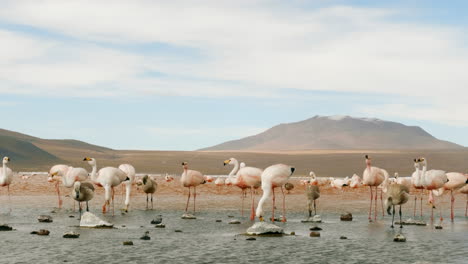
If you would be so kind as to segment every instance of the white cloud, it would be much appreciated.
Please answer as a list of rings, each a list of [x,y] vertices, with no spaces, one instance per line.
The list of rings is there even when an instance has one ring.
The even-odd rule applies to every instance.
[[[70,96],[144,96],[148,94],[172,95],[209,96],[215,97],[236,95],[258,97],[281,96],[281,89],[288,88],[311,90],[388,94],[425,101],[425,106],[409,103],[400,115],[407,116],[407,110],[430,120],[454,123],[468,121],[467,117],[444,108],[447,104],[461,112],[466,109],[464,100],[468,95],[468,76],[465,71],[468,67],[468,50],[466,46],[466,29],[412,22],[408,23],[398,22],[396,15],[407,14],[406,10],[339,6],[310,9],[302,9],[276,1],[156,1],[4,1],[0,10],[0,21],[30,26],[65,37],[61,38],[0,30],[0,93],[31,93]],[[127,45],[162,43],[174,48],[173,52],[148,53],[142,50],[115,48]],[[381,106],[370,102],[362,112],[398,115],[393,102]],[[179,48],[196,52],[196,58],[177,54]],[[160,72],[164,77],[147,75],[148,72]]]

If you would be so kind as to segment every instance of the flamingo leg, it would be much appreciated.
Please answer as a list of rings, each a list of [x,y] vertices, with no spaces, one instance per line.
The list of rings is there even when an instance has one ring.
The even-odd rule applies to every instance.
[[[115,208],[114,203],[115,205],[114,198],[114,193],[115,195],[114,191],[114,187],[113,186],[111,187],[112,193],[112,210],[113,210],[112,214],[114,217],[115,213]]]
[[[148,210],[148,202],[149,204],[148,192],[146,195],[146,210]]]
[[[417,189],[416,190],[416,191],[414,199],[414,209],[413,216],[415,219],[416,215],[416,210],[417,198],[417,194],[419,193]]]
[[[274,214],[275,208],[275,190],[272,186],[272,194],[273,192],[272,199],[272,216],[271,221],[274,222],[275,222]]]
[[[403,228],[402,221],[402,213],[401,204],[399,208],[400,223],[400,229]]]
[[[454,204],[455,198],[453,194],[453,190],[451,190],[451,220],[453,223],[454,219]]]
[[[59,183],[57,180],[55,185],[58,197],[58,205],[59,203],[58,208],[60,209],[62,205],[62,200],[60,194]]]
[[[253,187],[250,188],[251,200],[251,209],[250,220],[253,221],[255,220],[255,210],[254,206],[255,202],[253,191]]]
[[[285,216],[286,212],[285,205],[285,194],[283,188],[283,186],[281,186],[281,188],[283,199],[283,213],[282,222],[286,222],[286,218]]]
[[[385,214],[384,212],[383,197],[382,199],[383,193],[383,189],[381,189],[380,198],[382,211],[382,215],[384,218]]]
[[[187,188],[189,188],[189,192],[187,201],[186,206],[185,213],[187,213],[189,202],[190,197],[191,195],[190,191],[190,187]]]
[[[373,195],[372,186],[368,186],[370,187],[370,205],[368,217],[368,220],[371,221],[371,213],[372,209]]]
[[[375,190],[374,209],[374,221],[376,221],[377,217],[377,203],[378,189],[376,185]]]
[[[468,194],[466,195],[467,197],[466,205],[465,212],[465,217],[467,217],[468,215]]]
[[[442,201],[439,206],[439,210],[440,220],[440,224],[441,226],[443,221],[442,210]]]
[[[314,217],[316,214],[316,200],[314,200],[313,204],[314,202]]]
[[[81,202],[78,202],[79,208],[79,220],[81,220],[82,211]]]
[[[394,228],[394,223],[395,209],[395,205],[391,206],[393,207],[392,214],[392,221],[391,228]]]
[[[89,208],[88,201],[86,201],[86,211],[90,212],[89,211]]]
[[[242,199],[241,212],[241,216],[244,217],[244,201],[245,195],[245,191],[243,188],[242,193]]]
[[[12,211],[11,204],[11,199],[9,189],[9,185],[7,185],[7,192],[8,196],[9,208],[9,213],[13,212]]]
[[[421,190],[420,197],[420,217],[422,220],[423,215],[423,211],[422,208],[423,202],[424,190],[425,189]]]
[[[151,208],[153,211],[153,193],[151,193]]]
[[[195,213],[196,199],[196,188],[194,185],[194,199],[193,210],[194,215]]]

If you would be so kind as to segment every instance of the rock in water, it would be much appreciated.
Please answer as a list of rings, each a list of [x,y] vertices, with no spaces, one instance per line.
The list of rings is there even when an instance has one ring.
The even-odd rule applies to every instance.
[[[141,237],[139,238],[142,240],[150,240],[151,239],[149,235],[149,231],[146,231],[144,235]]]
[[[37,218],[39,222],[44,222],[48,223],[53,222],[53,220],[51,216],[47,215],[39,215],[41,216],[37,216],[39,217]]]
[[[242,223],[238,220],[233,220],[229,221],[229,224],[240,224]]]
[[[393,240],[393,241],[398,242],[406,242],[406,237],[401,234],[396,234]]]
[[[347,213],[341,215],[340,218],[341,221],[352,221],[353,218],[351,213],[347,212]]]
[[[95,215],[89,212],[86,212],[82,215],[80,223],[80,227],[97,228],[112,228],[113,226],[113,224],[111,224],[103,220],[102,220]]]
[[[436,228],[434,229],[443,229],[443,227],[439,225],[434,227]]]
[[[68,232],[63,235],[63,238],[79,238],[80,234],[78,233],[76,233],[72,231]]]
[[[162,217],[158,217],[154,219],[151,221],[151,224],[158,224],[162,223]]]
[[[340,239],[347,239],[347,237],[345,236],[340,236]]]
[[[320,237],[320,232],[313,231],[311,232],[310,233],[310,237]]]
[[[320,231],[323,229],[317,226],[314,226],[308,229],[311,231]]]
[[[247,229],[247,234],[250,235],[283,235],[284,233],[283,229],[273,224],[268,223],[264,222],[258,222],[254,224],[254,225]]]
[[[250,237],[245,240],[251,241],[255,241],[257,239],[253,237]]]
[[[322,222],[321,217],[320,215],[315,215],[313,216],[308,218],[304,220],[301,220],[301,222],[306,223],[320,223]]]
[[[12,231],[13,229],[12,227],[6,224],[1,224],[0,227],[0,231]]]
[[[123,245],[134,245],[133,242],[134,241],[125,241],[124,240]]]
[[[187,214],[183,214],[181,218],[184,219],[196,219],[196,217],[194,215],[186,213]]]
[[[45,229],[41,229],[38,231],[33,231],[29,234],[34,234],[42,236],[48,236],[50,233],[50,231]]]
[[[222,220],[218,220],[220,219],[216,220],[216,222],[222,222]]]
[[[155,225],[155,228],[165,228],[165,225],[161,223],[162,224],[159,224]]]

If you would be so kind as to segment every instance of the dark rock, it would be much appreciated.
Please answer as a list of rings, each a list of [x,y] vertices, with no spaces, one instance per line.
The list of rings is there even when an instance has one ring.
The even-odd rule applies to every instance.
[[[76,216],[72,215],[69,215],[69,218],[74,218]]]
[[[440,226],[435,226],[435,229],[443,229],[443,227],[439,225]]]
[[[347,237],[345,236],[340,236],[340,239],[347,239]]]
[[[38,231],[33,231],[29,234],[34,234],[42,236],[48,236],[50,233],[50,231],[45,229],[41,229]]]
[[[182,232],[182,230],[176,230],[173,232]]]
[[[233,218],[235,216],[229,215],[228,214],[228,218]]]
[[[121,225],[122,228],[123,226],[123,228],[127,226],[125,225]]]
[[[253,237],[252,237],[250,237],[245,240],[253,241],[257,239]]]
[[[41,215],[37,218],[39,222],[43,222],[48,223],[53,222],[53,220],[51,216],[47,215]]]
[[[0,227],[0,231],[12,231],[13,229],[12,227],[6,224],[1,224]]]
[[[309,230],[312,231],[320,231],[323,229],[317,226],[312,226],[314,227],[310,227]]]
[[[238,220],[232,220],[228,223],[231,224],[240,224],[242,223]]]
[[[154,219],[151,221],[151,224],[158,224],[162,223],[162,217],[158,217]]]
[[[159,224],[155,225],[155,228],[165,228],[165,225],[161,223],[162,224]]]
[[[63,238],[79,238],[80,234],[78,233],[76,233],[72,231],[68,232],[63,235]]]
[[[313,231],[311,232],[310,233],[310,237],[320,237],[320,232]]]
[[[133,242],[134,241],[125,241],[124,240],[123,245],[134,245]]]
[[[290,235],[295,236],[296,234],[294,231],[290,233]]]
[[[222,220],[216,220],[216,222],[222,222]]]
[[[341,221],[352,221],[353,219],[352,214],[348,212],[346,213],[341,215],[340,218]]]
[[[142,240],[150,240],[151,239],[149,235],[149,231],[146,231],[144,235],[141,237],[139,238]]]

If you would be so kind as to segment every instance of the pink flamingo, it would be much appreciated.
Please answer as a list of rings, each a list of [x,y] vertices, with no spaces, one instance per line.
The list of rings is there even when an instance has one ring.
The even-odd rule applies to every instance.
[[[231,164],[235,167],[233,169],[230,173],[228,178],[232,184],[240,188],[243,192],[242,199],[242,217],[243,215],[244,201],[246,189],[249,188],[251,196],[251,210],[250,219],[251,221],[255,219],[255,202],[254,195],[253,191],[261,186],[261,180],[262,170],[258,168],[252,167],[243,167],[239,169],[239,162],[235,158],[231,158],[224,161],[224,165]],[[232,176],[236,174],[235,178]]]
[[[420,167],[420,160],[422,159],[418,158],[420,159],[414,159],[414,162],[415,172],[413,172],[411,177],[412,185],[416,190],[417,193],[415,194],[414,201],[414,217],[416,217],[417,197],[419,193],[420,199],[420,218],[422,218],[422,205],[424,190],[424,186],[422,185],[422,181],[421,177],[422,173]]]
[[[433,210],[435,207],[435,200],[432,191],[439,189],[443,187],[445,183],[447,183],[448,179],[445,171],[439,170],[431,170],[427,171],[427,160],[424,158],[420,158],[418,161],[422,163],[423,169],[421,175],[421,182],[425,189],[429,191],[429,202],[431,205],[432,210],[431,213],[431,220],[433,220]],[[440,224],[443,220],[441,208],[440,208]]]
[[[443,186],[443,187],[437,190],[433,191],[434,195],[439,196],[443,195],[443,194],[445,190],[449,190],[451,193],[451,220],[453,223],[454,219],[454,206],[455,198],[453,192],[465,186],[468,182],[468,175],[466,174],[454,172],[449,172],[451,173],[446,173],[446,174],[448,181]]]
[[[356,174],[354,174],[351,178],[349,185],[350,188],[355,189],[360,188],[362,185],[362,179]]]
[[[182,167],[183,165],[184,172],[183,172],[180,180],[183,186],[184,187],[188,187],[189,189],[188,197],[186,206],[185,213],[187,213],[190,198],[191,194],[191,189],[189,188],[193,187],[194,188],[193,211],[195,214],[196,198],[196,186],[206,183],[206,182],[202,173],[198,171],[188,169],[188,163],[186,162],[182,162]]]
[[[55,165],[49,170],[48,181],[49,182],[55,182],[55,186],[58,198],[58,208],[61,208],[63,203],[62,199],[61,199],[59,183],[60,185],[60,178],[64,176],[67,172],[70,166],[62,164],[57,164],[59,165]],[[57,176],[59,177],[54,177]]]
[[[366,168],[363,173],[363,184],[369,186],[371,194],[371,199],[368,218],[372,222],[371,216],[372,204],[373,196],[372,187],[375,187],[375,194],[376,192],[375,198],[374,221],[376,221],[377,209],[377,197],[378,193],[377,187],[383,183],[388,179],[388,174],[386,170],[371,166],[371,159],[369,155],[365,155],[366,163]],[[382,195],[382,191],[386,191],[383,188],[381,192],[381,196],[382,208],[383,206]]]
[[[269,167],[264,170],[261,176],[261,185],[263,192],[263,194],[259,202],[257,207],[256,214],[260,221],[264,221],[263,214],[263,205],[266,200],[272,193],[272,217],[271,219],[274,223],[275,219],[274,217],[275,201],[275,196],[274,189],[280,186],[283,196],[283,215],[282,222],[286,222],[285,211],[285,197],[283,189],[283,185],[288,181],[290,177],[294,172],[295,168],[288,165],[282,164],[277,164]]]

